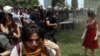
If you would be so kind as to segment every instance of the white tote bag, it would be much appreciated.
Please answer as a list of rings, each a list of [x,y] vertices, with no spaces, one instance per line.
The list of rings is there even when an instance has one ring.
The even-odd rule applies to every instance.
[[[85,27],[84,33],[83,31],[82,39],[84,39],[85,38],[87,29]]]

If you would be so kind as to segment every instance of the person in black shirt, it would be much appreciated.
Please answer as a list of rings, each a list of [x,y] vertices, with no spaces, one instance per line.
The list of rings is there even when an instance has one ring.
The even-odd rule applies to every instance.
[[[56,19],[54,16],[55,15],[52,11],[48,11],[46,16],[47,16],[45,20],[45,33],[48,38],[50,36],[53,40],[53,42],[57,43],[57,41],[55,37],[54,37],[56,30],[55,29],[57,28],[57,24]]]

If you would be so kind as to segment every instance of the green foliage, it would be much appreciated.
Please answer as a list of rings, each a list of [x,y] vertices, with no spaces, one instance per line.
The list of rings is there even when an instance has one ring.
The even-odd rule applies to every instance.
[[[38,4],[38,0],[0,0],[0,5],[13,5],[17,3],[24,7],[27,7],[25,6],[30,7],[31,7]],[[6,1],[6,2],[5,3],[5,1]]]
[[[26,0],[22,0],[18,2],[21,6],[26,7],[33,7],[33,6],[38,4],[38,0],[32,0],[24,1]]]
[[[78,1],[76,0],[72,0],[71,2],[72,6],[71,7],[76,9],[77,7],[78,9]]]
[[[59,0],[59,4],[60,3],[64,5],[64,1],[66,0]]]
[[[64,0],[52,0],[52,4],[53,8],[55,6],[62,6],[63,8],[64,4]]]
[[[54,7],[58,1],[59,0],[52,0],[52,7]]]

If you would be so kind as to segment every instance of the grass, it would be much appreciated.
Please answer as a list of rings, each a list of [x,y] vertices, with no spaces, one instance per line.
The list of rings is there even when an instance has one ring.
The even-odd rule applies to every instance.
[[[78,27],[76,28],[78,29],[70,30],[60,30],[60,31],[56,36],[57,40],[58,38],[58,43],[61,49],[62,56],[82,56],[84,54],[84,50],[82,46],[82,42],[83,40],[81,38],[83,30],[82,28]],[[100,56],[100,49],[97,49],[96,56]],[[88,54],[90,56],[90,50]],[[99,39],[100,41],[100,38]]]

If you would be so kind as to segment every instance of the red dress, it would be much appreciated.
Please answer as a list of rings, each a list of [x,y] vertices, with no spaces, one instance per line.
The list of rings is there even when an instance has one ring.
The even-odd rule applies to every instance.
[[[86,48],[93,49],[97,49],[98,47],[98,40],[94,40],[94,39],[96,35],[97,29],[96,24],[97,26],[97,22],[95,20],[93,23],[87,26],[87,30],[86,35],[83,42],[83,46]],[[88,22],[88,21],[87,20],[87,22]]]

